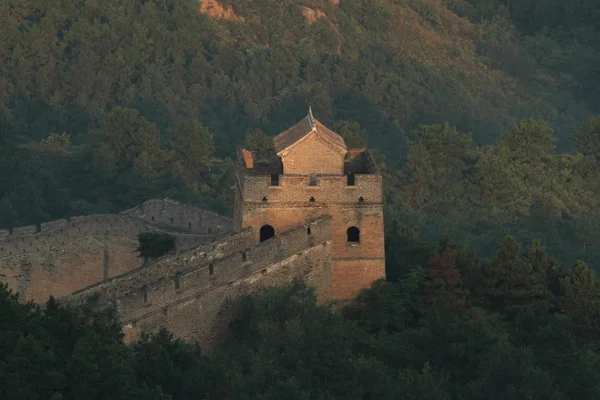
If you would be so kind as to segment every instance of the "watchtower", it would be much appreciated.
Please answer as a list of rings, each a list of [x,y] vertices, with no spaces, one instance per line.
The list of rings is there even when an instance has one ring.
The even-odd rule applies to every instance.
[[[348,149],[342,137],[315,119],[310,109],[308,113],[300,122],[273,138],[273,149],[260,154],[244,149],[240,150],[235,192],[234,227],[237,231],[247,227],[258,227],[257,240],[263,241],[277,235],[279,231],[301,224],[306,224],[309,219],[322,215],[332,216],[331,259],[331,298],[335,300],[346,300],[352,298],[363,288],[369,287],[374,280],[385,277],[382,177],[369,150],[363,148]]]

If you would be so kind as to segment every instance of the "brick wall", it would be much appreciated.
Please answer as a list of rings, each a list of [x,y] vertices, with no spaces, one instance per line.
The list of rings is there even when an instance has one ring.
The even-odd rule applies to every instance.
[[[234,301],[238,296],[253,293],[269,287],[287,284],[295,277],[304,278],[311,285],[317,287],[323,291],[329,278],[328,244],[324,243],[307,249],[300,253],[271,264],[266,268],[259,270],[248,268],[247,273],[228,282],[220,281],[216,278],[211,285],[199,285],[178,293],[173,289],[169,294],[161,288],[155,289],[169,301],[163,305],[161,298],[159,303],[148,306],[146,313],[138,315],[130,319],[123,319],[126,342],[136,341],[142,331],[154,332],[165,326],[179,338],[198,341],[206,352],[227,341],[227,326],[233,312]],[[159,294],[155,296],[158,301]]]
[[[294,145],[294,147],[284,153],[282,159],[284,174],[300,174],[304,175],[315,174],[334,174],[343,175],[344,169],[344,154],[338,151],[333,149],[315,134],[310,134]]]
[[[97,294],[108,300],[120,298],[133,290],[141,290],[142,287],[154,285],[161,280],[175,279],[177,275],[183,275],[200,267],[210,264],[213,260],[220,259],[234,253],[241,252],[250,247],[256,245],[253,229],[247,229],[239,233],[222,238],[212,243],[206,244],[177,255],[168,255],[158,259],[148,266],[136,269],[110,279],[79,290],[70,295],[63,298],[63,300],[76,304],[93,294]]]
[[[341,203],[357,203],[362,196],[365,203],[382,203],[382,180],[380,175],[359,174],[355,176],[355,185],[347,186],[347,178],[343,176],[317,176],[317,186],[309,186],[309,176],[294,176],[280,175],[279,180],[279,186],[270,186],[270,177],[262,175],[246,175],[242,179],[246,181],[242,193],[243,199],[245,203],[257,202],[262,203],[263,197],[267,197],[269,203],[300,203],[298,202],[309,203],[309,198],[314,197],[316,203],[336,204]]]
[[[181,203],[167,198],[168,199],[155,199],[149,200],[137,207],[124,211],[121,213],[144,221],[148,223],[166,227],[170,230],[178,229],[185,232],[205,234],[223,232],[232,232],[232,220],[228,218],[212,212],[206,211],[190,205]]]
[[[196,339],[209,348],[223,339],[227,320],[230,313],[228,309],[236,297],[263,288],[288,282],[294,277],[302,277],[318,288],[319,297],[323,302],[330,298],[331,267],[330,246],[331,224],[329,216],[311,221],[311,234],[305,225],[281,234],[279,239],[273,238],[257,245],[248,247],[254,240],[254,231],[250,229],[224,239],[212,245],[178,256],[167,256],[150,266],[99,284],[60,300],[65,303],[76,305],[86,301],[92,295],[98,296],[98,305],[115,304],[125,328],[126,340],[134,341],[142,330],[155,331],[163,327],[167,328],[177,336],[186,339]]]
[[[238,186],[236,207],[240,209],[237,221],[240,229],[252,226],[258,228],[264,225],[272,225],[277,231],[286,230],[308,219],[321,215],[330,215],[332,219],[332,262],[333,296],[337,299],[346,299],[354,296],[363,288],[369,287],[373,280],[385,277],[385,267],[383,211],[382,184],[380,174],[356,174],[355,185],[349,187],[345,176],[319,176],[316,187],[308,186],[308,176],[291,176],[283,175],[279,177],[280,186],[274,187],[269,186],[270,177],[240,173],[238,177],[244,184]],[[347,231],[349,227],[357,227],[360,231],[360,244],[348,244]],[[348,265],[367,267],[368,271],[355,274]],[[349,264],[341,261],[354,261]],[[311,196],[315,201],[310,201]]]
[[[332,296],[337,299],[350,299],[354,298],[359,294],[360,290],[369,288],[374,281],[385,278],[385,259],[337,259],[332,262]]]
[[[7,231],[0,231],[0,281],[8,284],[13,291],[20,293],[23,299],[39,302],[47,300],[48,296],[62,296],[95,283],[140,267],[141,262],[136,253],[138,234],[142,232],[161,231],[161,227],[169,228],[187,224],[188,220],[193,221],[196,232],[168,232],[176,237],[177,251],[184,251],[214,240],[232,231],[232,220],[192,207],[185,207],[168,199],[147,201],[144,205],[148,211],[144,218],[139,212],[139,207],[117,215],[96,215],[77,217],[67,220],[59,220],[41,224],[40,233],[35,225],[13,229],[12,235]],[[160,222],[170,222],[171,214],[174,225]],[[151,218],[156,210],[154,222]]]

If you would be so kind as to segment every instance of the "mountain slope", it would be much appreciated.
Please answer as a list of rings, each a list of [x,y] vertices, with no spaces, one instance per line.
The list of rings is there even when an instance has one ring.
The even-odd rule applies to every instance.
[[[85,143],[87,133],[111,107],[122,105],[137,108],[143,116],[165,128],[182,118],[200,119],[214,132],[218,154],[229,155],[247,132],[259,129],[273,135],[303,114],[309,102],[322,120],[336,128],[344,121],[356,121],[371,135],[371,146],[404,150],[406,133],[421,124],[448,121],[473,134],[477,143],[489,143],[516,119],[532,116],[548,119],[556,128],[560,148],[569,149],[569,136],[591,113],[589,105],[576,99],[558,73],[540,67],[521,47],[519,34],[509,20],[489,20],[477,25],[449,10],[447,2],[439,0],[315,1],[224,1],[127,0],[81,0],[75,3],[64,0],[11,0],[0,5],[6,20],[0,28],[0,107],[25,139],[40,139],[55,131],[67,131]]]

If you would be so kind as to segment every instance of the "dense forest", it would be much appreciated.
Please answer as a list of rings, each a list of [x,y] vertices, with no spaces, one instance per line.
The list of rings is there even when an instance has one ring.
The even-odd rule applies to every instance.
[[[257,149],[269,145],[269,138],[303,118],[309,105],[318,119],[344,136],[350,146],[370,145],[381,165],[385,180],[387,281],[378,281],[346,307],[334,311],[316,304],[314,293],[301,282],[238,300],[226,347],[208,357],[197,345],[175,340],[166,331],[126,347],[114,313],[67,309],[51,299],[43,306],[22,303],[4,287],[0,288],[0,398],[5,399],[388,399],[599,399],[600,391],[600,286],[592,270],[600,268],[600,34],[598,0],[236,0],[208,1],[212,8],[193,0],[3,0],[0,9],[0,229],[82,214],[118,212],[150,198],[167,196],[226,214],[231,212],[235,152],[242,145]]]
[[[120,326],[111,310],[95,313],[85,309],[68,309],[51,299],[44,307],[22,303],[4,287],[0,287],[0,397],[5,400],[62,399],[284,399],[299,400],[412,399],[417,400],[483,399],[557,400],[561,399],[600,399],[600,286],[591,269],[581,260],[562,273],[557,262],[537,242],[525,252],[514,238],[507,236],[492,259],[479,259],[474,251],[444,239],[437,247],[415,241],[411,247],[392,247],[390,252],[397,268],[395,281],[377,281],[371,289],[363,291],[354,302],[336,311],[317,305],[313,291],[301,282],[238,299],[225,346],[207,356],[197,345],[176,340],[166,332],[146,337],[132,347],[123,344]]]
[[[257,146],[302,118],[310,104],[317,118],[346,137],[349,144],[372,147],[385,167],[387,218],[391,232],[400,224],[403,234],[433,242],[447,234],[476,249],[481,256],[491,256],[504,236],[511,233],[528,245],[538,238],[565,264],[582,257],[595,269],[600,243],[598,165],[600,150],[600,106],[596,95],[600,82],[600,37],[596,1],[513,0],[345,0],[223,1],[161,0],[7,0],[0,3],[0,170],[9,172],[0,176],[0,228],[8,228],[81,214],[117,212],[153,197],[169,197],[227,214],[231,213],[233,160],[240,145]]]

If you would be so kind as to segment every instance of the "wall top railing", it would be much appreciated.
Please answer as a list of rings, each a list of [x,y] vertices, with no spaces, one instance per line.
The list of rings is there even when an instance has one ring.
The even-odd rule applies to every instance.
[[[239,264],[240,268],[246,262],[262,265],[267,265],[275,261],[284,259],[316,244],[330,240],[331,232],[331,216],[322,216],[311,220],[304,224],[299,225],[279,234],[277,238],[272,238],[259,244],[255,243],[255,228],[250,228],[207,245],[201,246],[194,250],[186,251],[177,255],[168,255],[155,261],[149,266],[140,268],[79,290],[60,300],[69,303],[79,303],[95,294],[102,295],[104,302],[110,302],[146,287],[156,287],[168,279],[172,279],[176,276],[185,276],[212,265],[210,274],[221,275],[228,273],[230,269]],[[207,272],[207,280],[211,276]],[[248,246],[253,241],[254,245]]]
[[[168,217],[179,217],[179,209],[184,207],[192,213],[202,216],[211,217],[222,222],[222,225],[226,225],[228,229],[221,229],[221,231],[231,231],[232,224],[231,219],[213,212],[205,210],[170,199],[167,198],[163,199],[154,199],[148,200],[140,205],[121,212],[117,214],[96,214],[77,216],[66,219],[60,219],[39,224],[16,227],[11,230],[0,230],[0,241],[9,238],[31,236],[37,235],[42,233],[47,234],[69,226],[74,223],[97,218],[112,218],[116,220],[120,218],[128,218],[142,221],[154,230],[167,232],[174,235],[193,237],[211,235],[204,233],[186,233],[173,231],[168,229],[170,224],[167,222],[157,223],[153,221],[148,221],[134,214],[141,213],[143,216],[143,210],[153,208],[152,206],[162,207],[164,211],[168,211]],[[166,203],[171,207],[163,207]],[[210,232],[210,234],[215,234],[219,232]]]

